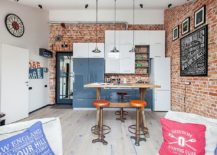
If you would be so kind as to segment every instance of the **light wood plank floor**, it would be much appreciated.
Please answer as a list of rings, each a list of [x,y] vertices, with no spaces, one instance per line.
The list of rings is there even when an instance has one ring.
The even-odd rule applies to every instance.
[[[104,124],[109,125],[112,129],[110,134],[106,135],[106,140],[108,141],[108,145],[104,146],[104,145],[100,143],[92,144],[91,140],[97,137],[95,135],[91,134],[90,129],[95,123],[95,119],[96,115],[95,111],[77,111],[67,107],[53,106],[55,107],[47,107],[31,114],[28,120],[39,118],[54,117],[60,117],[61,121],[63,135],[63,139],[64,155],[156,155],[158,151],[162,141],[161,130],[159,119],[160,117],[165,115],[165,113],[147,112],[145,113],[150,133],[150,138],[148,138],[146,142],[141,142],[139,147],[134,145],[134,141],[130,139],[131,134],[128,131],[128,126],[135,123],[135,111],[130,111],[125,123],[115,120],[114,111],[109,110],[104,112]]]

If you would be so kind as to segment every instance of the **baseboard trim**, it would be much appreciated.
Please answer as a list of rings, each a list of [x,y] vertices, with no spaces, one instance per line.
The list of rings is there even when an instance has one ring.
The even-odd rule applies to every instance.
[[[49,104],[47,105],[46,105],[37,109],[30,112],[28,113],[31,114],[45,108],[49,106],[54,106],[56,104]]]

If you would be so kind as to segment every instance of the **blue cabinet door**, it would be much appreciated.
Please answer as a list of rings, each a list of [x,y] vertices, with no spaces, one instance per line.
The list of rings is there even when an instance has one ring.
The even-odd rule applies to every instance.
[[[88,108],[93,106],[92,105],[91,102],[95,100],[96,98],[96,89],[92,88],[84,88],[84,85],[89,83],[100,82],[104,82],[104,63],[105,65],[104,59],[94,58],[90,59],[86,58],[75,58],[74,61],[73,65],[75,78],[74,79],[74,84],[73,88],[74,90],[73,103],[73,107],[77,108],[82,107]],[[102,99],[104,93],[102,91]],[[79,103],[80,101],[80,105]]]
[[[101,58],[91,58],[93,59],[89,59],[89,71],[90,81],[88,82],[92,83],[99,82],[104,82],[105,65],[105,60]]]

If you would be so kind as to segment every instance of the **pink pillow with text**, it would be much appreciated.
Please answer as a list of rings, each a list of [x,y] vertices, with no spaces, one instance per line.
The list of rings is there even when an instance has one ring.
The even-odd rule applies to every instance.
[[[163,138],[164,140],[159,151],[160,155],[204,155],[205,153],[205,147],[206,145],[205,140],[205,136],[206,126],[204,125],[188,123],[180,123],[175,121],[169,120],[165,118],[161,118],[160,120],[162,127]]]

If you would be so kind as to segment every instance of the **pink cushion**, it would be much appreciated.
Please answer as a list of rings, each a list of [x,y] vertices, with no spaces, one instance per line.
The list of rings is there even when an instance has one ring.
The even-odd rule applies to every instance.
[[[161,146],[160,151],[159,150],[160,155],[204,155],[205,153],[205,136],[206,126],[204,125],[188,123],[180,123],[175,121],[169,120],[165,118],[161,118],[160,120],[162,127],[163,137],[164,141]]]

